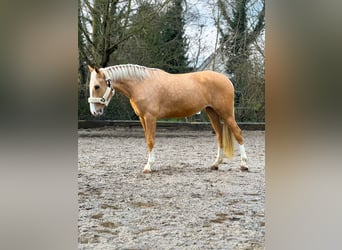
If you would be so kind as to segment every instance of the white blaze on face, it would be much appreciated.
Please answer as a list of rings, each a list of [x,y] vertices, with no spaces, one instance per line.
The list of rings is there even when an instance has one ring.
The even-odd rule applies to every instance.
[[[93,98],[94,83],[96,75],[96,72],[94,71],[92,72],[91,73],[89,87],[90,97]],[[94,103],[89,103],[90,105],[90,111],[92,115],[96,115],[97,113],[96,108]]]

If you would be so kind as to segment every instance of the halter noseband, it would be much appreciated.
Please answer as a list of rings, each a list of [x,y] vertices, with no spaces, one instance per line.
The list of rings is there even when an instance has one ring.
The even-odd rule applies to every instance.
[[[111,86],[111,80],[109,79],[106,80],[107,86],[107,88],[102,98],[99,98],[89,97],[88,100],[89,103],[98,103],[103,104],[107,107],[110,101],[110,100],[109,96],[112,91],[113,96],[115,93],[115,88],[114,90]]]

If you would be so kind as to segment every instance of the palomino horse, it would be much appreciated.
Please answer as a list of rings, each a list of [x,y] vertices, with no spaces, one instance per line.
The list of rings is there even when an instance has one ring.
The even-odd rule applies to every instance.
[[[90,94],[88,101],[90,104],[90,111],[95,116],[102,115],[105,107],[110,101],[116,90],[128,97],[135,112],[139,117],[144,130],[148,149],[148,160],[142,172],[149,173],[155,161],[155,157],[153,148],[155,143],[156,119],[162,118],[187,117],[205,108],[210,119],[212,127],[215,131],[218,143],[218,151],[217,156],[210,169],[217,170],[220,163],[222,163],[224,153],[228,158],[232,158],[233,152],[233,148],[232,133],[240,146],[241,164],[241,170],[248,170],[247,163],[247,158],[240,129],[237,124],[234,117],[234,88],[230,80],[224,75],[212,71],[208,71],[180,74],[170,74],[162,70],[153,68],[149,68],[137,65],[128,64],[108,67],[99,69],[88,66],[91,73],[89,86]],[[224,122],[222,127],[221,118]]]

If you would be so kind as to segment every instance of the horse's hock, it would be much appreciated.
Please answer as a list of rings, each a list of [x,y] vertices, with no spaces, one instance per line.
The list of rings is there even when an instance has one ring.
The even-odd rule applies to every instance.
[[[210,164],[216,153],[216,141],[215,136],[210,129],[193,131],[188,129],[182,129],[175,131],[164,129],[157,129],[155,150],[158,155],[154,167],[155,171],[147,175],[141,173],[141,166],[145,164],[146,150],[143,129],[138,127],[129,129],[118,128],[104,129],[79,129],[79,249],[95,249],[129,248],[146,249],[193,248],[236,249],[264,249],[265,223],[264,213],[265,187],[264,174],[265,154],[264,131],[243,131],[250,170],[250,172],[241,172],[239,166],[240,159],[238,146],[236,142],[232,161],[225,158],[218,171],[210,171]]]

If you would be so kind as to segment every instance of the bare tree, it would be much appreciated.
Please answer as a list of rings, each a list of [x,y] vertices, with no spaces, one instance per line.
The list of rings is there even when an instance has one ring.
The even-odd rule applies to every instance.
[[[126,0],[122,1],[116,0],[96,0],[92,1],[86,0],[79,0],[79,46],[80,57],[87,63],[93,65],[97,65],[104,67],[108,65],[110,59],[110,55],[116,50],[120,44],[128,39],[132,34],[125,32],[129,24],[129,19],[132,8],[132,0]]]

